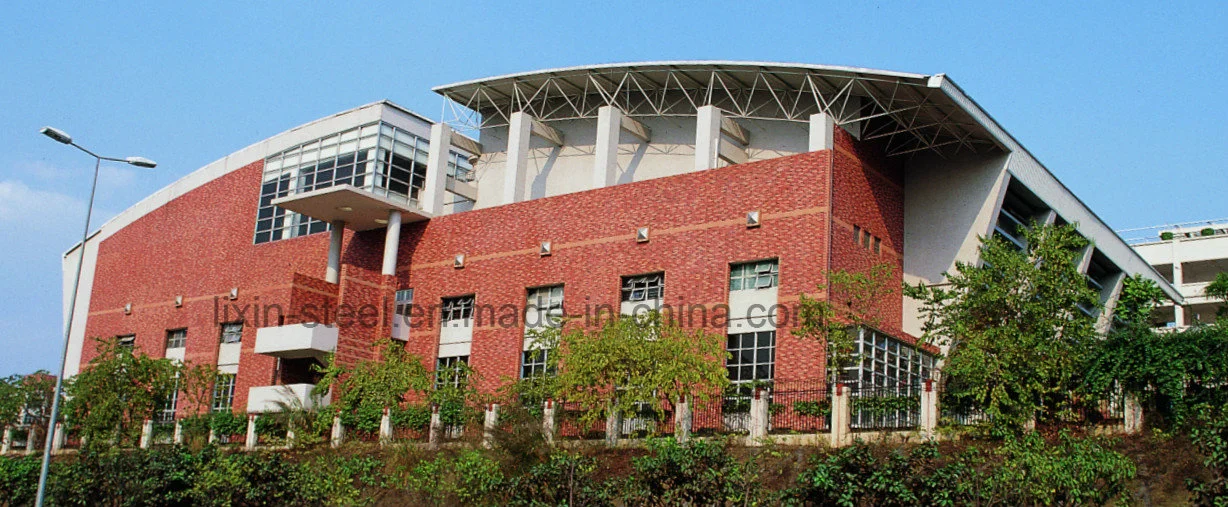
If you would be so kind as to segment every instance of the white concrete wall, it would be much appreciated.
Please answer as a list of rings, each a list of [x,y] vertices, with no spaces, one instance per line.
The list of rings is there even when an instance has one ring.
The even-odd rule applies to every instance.
[[[531,138],[524,184],[526,200],[592,189],[592,169],[595,159],[597,124],[596,119],[549,121],[549,126],[558,130],[564,136],[564,146],[558,147],[536,136]],[[616,184],[646,180],[692,172],[694,164],[695,117],[635,117],[651,130],[651,142],[645,144],[625,131],[621,133],[617,159]],[[751,161],[763,160],[801,153],[808,151],[809,132],[807,123],[736,119],[751,139],[746,151]],[[480,135],[484,153],[474,168],[479,197],[475,209],[500,205],[507,154],[507,126],[483,129]]]
[[[774,330],[777,316],[778,287],[771,288],[738,290],[729,292],[729,320],[726,331],[731,334],[737,333]]]
[[[454,320],[441,325],[438,357],[470,356],[472,339],[474,318]]]
[[[980,237],[991,232],[1009,179],[1006,170],[1007,155],[979,156],[971,154],[957,159],[945,159],[933,156],[919,156],[908,168],[905,175],[905,191],[904,282],[909,283],[941,284],[946,281],[945,273],[954,271],[956,262],[976,262],[979,257]],[[922,333],[918,302],[904,297],[903,330],[918,337]]]

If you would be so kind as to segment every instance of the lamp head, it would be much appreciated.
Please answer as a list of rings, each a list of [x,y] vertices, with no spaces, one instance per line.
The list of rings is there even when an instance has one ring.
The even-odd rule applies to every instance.
[[[128,164],[140,167],[147,168],[152,168],[156,167],[156,162],[149,159],[142,157],[132,156],[125,159]]]
[[[65,144],[72,144],[72,137],[63,131],[49,126],[41,128],[40,132],[44,135],[58,142]]]

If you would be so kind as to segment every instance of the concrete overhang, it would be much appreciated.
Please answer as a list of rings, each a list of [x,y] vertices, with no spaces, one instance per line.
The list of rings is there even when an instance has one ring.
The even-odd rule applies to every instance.
[[[348,185],[340,185],[274,199],[272,204],[281,208],[327,222],[344,221],[346,228],[358,231],[377,229],[386,227],[389,211],[400,211],[402,215],[402,223],[408,223],[429,220],[433,216],[407,203],[374,194],[368,191]]]

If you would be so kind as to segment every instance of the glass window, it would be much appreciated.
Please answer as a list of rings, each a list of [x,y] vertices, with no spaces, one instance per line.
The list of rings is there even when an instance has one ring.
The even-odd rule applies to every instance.
[[[442,357],[437,359],[435,379],[435,388],[439,389],[445,386],[459,387],[466,381],[466,369],[469,360],[469,356],[464,356]]]
[[[442,302],[442,310],[441,321],[445,324],[455,320],[464,320],[472,318],[473,307],[475,297],[472,295],[450,298],[444,298]]]
[[[135,347],[135,334],[131,334],[127,335],[121,335],[117,337],[117,342],[119,346],[130,350]]]
[[[551,351],[546,349],[533,349],[523,351],[522,360],[521,378],[537,378],[555,374],[552,368],[548,368],[548,358]]]
[[[164,402],[155,416],[157,422],[166,423],[174,422],[177,407],[179,383],[177,378],[174,387],[168,397]]]
[[[731,265],[730,274],[730,291],[770,288],[778,286],[778,261],[773,259]]]
[[[225,411],[230,411],[232,407],[235,387],[235,374],[219,374],[215,383],[213,397],[212,410],[216,412]]]
[[[563,315],[563,285],[552,286],[529,289],[526,306],[526,319],[525,323],[526,333],[535,328],[556,326]]]
[[[862,388],[879,387],[919,387],[925,379],[928,379],[933,365],[933,356],[909,344],[875,330],[863,328],[858,330],[854,350],[853,365],[845,368],[843,379],[850,382],[858,382]]]
[[[243,323],[239,322],[237,323],[227,323],[222,325],[220,339],[221,343],[225,344],[241,342],[243,327]]]
[[[183,348],[186,346],[187,329],[176,329],[167,331],[166,345],[166,349]]]
[[[774,379],[775,346],[776,334],[774,330],[731,334],[727,338],[727,350],[729,354],[726,364],[730,381],[736,384],[747,383],[755,381],[769,381]]]
[[[413,302],[413,289],[405,289],[396,291],[395,300],[396,302],[395,313],[407,319],[410,315]]]
[[[621,297],[621,301],[628,302],[635,302],[662,299],[664,286],[664,273],[655,273],[651,274],[623,277],[622,282]]]

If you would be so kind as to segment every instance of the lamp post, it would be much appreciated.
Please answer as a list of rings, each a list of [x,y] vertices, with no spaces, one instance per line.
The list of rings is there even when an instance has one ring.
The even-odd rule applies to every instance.
[[[137,167],[150,168],[156,167],[156,162],[142,157],[117,158],[100,156],[74,142],[71,136],[61,130],[48,126],[39,130],[42,134],[56,141],[76,148],[96,159],[92,186],[87,208],[85,223],[71,295],[64,335],[64,341],[60,369],[56,381],[48,430],[46,436],[37,491],[36,506],[42,507],[44,503],[46,486],[49,468],[51,450],[55,436],[55,427],[59,414],[61,393],[67,358],[72,322],[74,317],[78,288],[84,260],[84,256],[89,233],[91,215],[101,161],[123,162]]]

